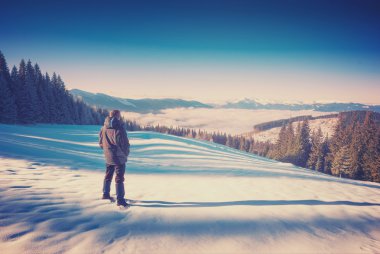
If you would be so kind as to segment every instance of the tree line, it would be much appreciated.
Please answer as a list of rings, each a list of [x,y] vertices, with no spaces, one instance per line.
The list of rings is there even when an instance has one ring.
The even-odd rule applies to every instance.
[[[302,121],[307,120],[313,120],[331,118],[335,118],[339,115],[337,114],[330,114],[326,115],[316,116],[307,115],[299,116],[286,119],[283,119],[266,122],[258,124],[257,124],[253,126],[254,132],[259,132],[268,130],[273,128],[280,127],[281,127],[290,123]]]
[[[18,69],[15,65],[10,71],[5,58],[0,50],[0,123],[15,124],[51,123],[64,124],[102,124],[108,112],[102,109],[90,107],[82,101],[75,98],[68,92],[63,81],[60,76],[55,73],[51,76],[47,73],[43,74],[38,64],[34,64],[30,61],[21,60]]]
[[[292,124],[282,126],[276,143],[272,146],[264,156],[283,162],[288,162],[301,167],[336,176],[360,180],[364,180],[380,182],[380,131],[379,118],[380,114],[372,111],[354,111],[338,113],[338,122],[336,126],[332,137],[324,136],[320,128],[316,131],[310,133],[310,129],[308,120],[298,123],[296,130],[294,130]]]

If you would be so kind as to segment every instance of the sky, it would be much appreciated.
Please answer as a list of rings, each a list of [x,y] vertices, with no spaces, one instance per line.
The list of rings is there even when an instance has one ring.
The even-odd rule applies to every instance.
[[[317,1],[273,0],[259,1],[220,0],[164,1],[20,1],[1,1],[0,30],[0,47],[10,66],[17,65],[22,58],[37,62],[44,71],[60,73],[67,87],[128,98],[175,98],[192,99],[208,102],[232,101],[244,98],[257,98],[262,100],[279,101],[329,102],[334,101],[380,104],[380,1],[375,0]]]

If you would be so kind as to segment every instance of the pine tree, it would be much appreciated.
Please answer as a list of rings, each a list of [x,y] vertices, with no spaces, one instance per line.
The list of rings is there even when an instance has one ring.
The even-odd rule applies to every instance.
[[[294,164],[295,164],[302,167],[306,167],[306,164],[308,160],[311,148],[310,141],[310,131],[309,124],[307,120],[306,120],[296,129],[298,130],[295,138],[294,151]]]
[[[12,90],[12,81],[10,76],[8,67],[5,58],[0,50],[0,123],[16,123],[17,119],[17,109],[16,104],[15,97]]]
[[[284,159],[287,153],[287,138],[286,134],[287,128],[286,130],[286,125],[283,125],[280,130],[279,134],[275,147],[273,154],[273,159],[280,160]]]
[[[34,64],[35,76],[35,81],[37,93],[38,100],[37,104],[37,108],[39,109],[35,116],[38,122],[48,123],[49,121],[49,108],[47,94],[48,96],[48,89],[46,83],[39,67],[38,64]]]
[[[36,77],[34,68],[30,60],[29,59],[26,66],[25,79],[25,86],[27,90],[28,96],[28,100],[30,108],[29,107],[28,118],[31,119],[27,122],[34,123],[40,121],[40,117],[41,112],[40,103],[37,93]]]
[[[348,146],[342,146],[338,151],[334,157],[334,159],[332,163],[331,171],[332,175],[338,176],[341,177],[347,177],[347,173],[351,165],[350,153],[349,148]]]
[[[63,97],[63,95],[60,90],[60,85],[58,82],[58,78],[56,73],[54,72],[51,79],[51,85],[54,101],[55,120],[53,121],[56,123],[64,123],[63,106],[63,101],[62,103]],[[82,115],[89,118],[88,113]],[[85,109],[84,109],[85,111],[87,110]]]
[[[257,150],[256,149],[257,144],[256,143],[254,139],[252,137],[251,139],[251,143],[250,148],[248,152],[251,153],[255,154]]]
[[[365,118],[363,125],[363,137],[362,141],[365,145],[365,149],[363,152],[362,162],[363,168],[363,179],[373,181],[380,182],[380,127],[377,126],[374,119],[374,112],[367,112]]]
[[[234,145],[234,142],[232,136],[230,135],[227,136],[226,146],[231,147],[235,146]]]
[[[60,111],[60,118],[62,123],[72,124],[72,122],[69,110],[69,104],[70,96],[67,91],[65,87],[65,85],[60,76],[59,74],[56,81],[57,89],[58,89],[57,93],[60,98],[58,101],[58,107]],[[97,116],[96,117],[94,113],[92,118],[96,118]],[[92,113],[93,113],[97,112],[94,109]],[[96,119],[95,122],[97,122]]]
[[[295,131],[293,140],[292,145],[290,148],[289,155],[289,162],[295,164],[297,164],[298,159],[301,148],[300,144],[301,140],[301,128],[302,126],[300,120],[297,124],[296,131]]]
[[[363,177],[363,154],[366,148],[365,147],[364,139],[363,134],[363,127],[361,123],[357,121],[356,122],[352,124],[352,129],[348,129],[353,133],[350,134],[351,138],[350,144],[349,147],[350,163],[350,167],[348,169],[347,168],[345,173],[346,177],[354,179],[362,179]]]
[[[326,157],[325,170],[329,171],[330,173],[334,175],[332,171],[336,170],[332,170],[333,162],[339,150],[340,149],[344,146],[348,145],[347,139],[347,135],[345,133],[344,122],[343,115],[339,113],[338,120],[338,121],[334,129],[334,134],[329,143],[329,152]]]
[[[286,157],[290,158],[291,156],[292,158],[292,151],[294,146],[294,142],[295,136],[293,127],[292,123],[289,123],[286,132]]]
[[[48,106],[49,118],[47,122],[51,123],[55,123],[57,122],[57,118],[56,103],[54,89],[53,85],[52,85],[50,77],[48,73],[46,73],[45,76],[44,80],[47,92],[47,98]],[[78,104],[78,108],[80,107]]]
[[[250,150],[250,144],[251,146],[250,140],[247,139],[241,136],[239,140],[239,150],[247,152]]]
[[[328,173],[326,174],[331,174],[331,173],[327,164],[327,155],[329,151],[328,142],[328,137],[326,137],[324,141],[321,143],[319,148],[318,155],[315,167],[315,170],[321,172]]]
[[[20,90],[21,90],[18,73],[16,66],[13,66],[12,70],[11,71],[11,79],[13,94],[15,96],[15,100],[17,116],[17,122],[20,122],[20,118],[19,120],[20,114],[19,115],[20,110],[19,105],[20,104],[19,100],[21,92]]]
[[[16,101],[18,104],[17,106],[19,111],[18,114],[20,123],[33,123],[34,121],[34,110],[30,96],[31,93],[30,88],[30,81],[31,83],[29,72],[28,75],[28,81],[27,78],[27,70],[26,65],[24,60],[22,59],[19,66],[18,73],[18,80],[17,80],[19,92],[18,96],[18,100]]]
[[[321,148],[323,136],[321,129],[320,127],[317,132],[315,132],[313,131],[311,138],[311,149],[307,163],[307,167],[313,170],[316,170],[316,166],[318,161],[318,159],[320,159]]]

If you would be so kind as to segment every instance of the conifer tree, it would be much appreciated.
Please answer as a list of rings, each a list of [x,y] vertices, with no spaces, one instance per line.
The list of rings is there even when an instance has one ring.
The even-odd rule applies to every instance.
[[[28,95],[29,109],[28,114],[27,114],[30,120],[29,121],[30,123],[39,122],[40,120],[40,113],[41,111],[40,104],[37,93],[36,78],[35,71],[30,60],[29,59],[26,65],[25,78],[25,86],[27,90]]]
[[[322,142],[320,145],[318,153],[317,161],[315,166],[315,170],[321,172],[328,173],[326,174],[331,174],[331,173],[327,164],[327,155],[329,151],[328,144],[328,137],[326,137]]]
[[[20,123],[33,123],[34,121],[34,110],[30,96],[31,96],[31,78],[30,73],[27,73],[27,70],[26,65],[24,60],[22,59],[19,66],[18,73],[18,80],[17,80],[19,92],[17,103],[18,103],[18,110],[19,110],[18,114]]]
[[[317,132],[313,132],[311,136],[311,149],[307,163],[307,167],[313,170],[316,170],[317,161],[319,160],[321,155],[319,154],[322,152],[321,150],[323,135],[320,127]]]
[[[65,87],[65,85],[63,81],[60,76],[59,74],[57,77],[57,89],[58,89],[57,93],[60,98],[58,101],[58,107],[60,110],[60,118],[62,123],[71,124],[72,124],[71,117],[69,110],[69,100],[71,99],[71,95],[69,95]],[[95,114],[93,114],[92,118],[96,118]],[[92,112],[95,113],[96,109]]]
[[[17,115],[17,122],[20,122],[19,117],[20,119],[20,116],[19,111],[20,113],[19,104],[20,104],[19,100],[21,92],[20,90],[21,90],[18,73],[16,66],[13,66],[12,70],[11,71],[11,82],[12,86],[13,94],[15,98],[16,109]]]
[[[48,73],[46,73],[45,76],[44,80],[47,92],[48,112],[49,119],[48,120],[49,123],[55,123],[57,122],[57,118],[56,103],[54,89],[53,85],[52,85],[50,77]],[[78,124],[81,124],[79,120]],[[79,109],[79,104],[78,107]]]
[[[235,146],[234,145],[234,142],[232,136],[230,135],[227,136],[226,146],[231,147]]]
[[[342,146],[338,151],[334,157],[332,164],[331,171],[332,175],[338,176],[341,177],[346,177],[349,169],[351,165],[351,161],[349,147],[347,146]]]
[[[349,131],[351,131],[351,139],[349,147],[350,165],[350,167],[344,172],[346,176],[346,177],[354,179],[360,179],[360,181],[363,177],[363,154],[366,148],[365,147],[363,131],[364,131],[363,125],[360,122],[356,121],[352,124],[352,130],[350,127]]]
[[[294,153],[294,164],[295,164],[302,167],[306,167],[306,164],[308,160],[311,148],[310,141],[310,131],[309,124],[307,120],[305,120],[297,129],[299,130],[298,131],[295,138]]]
[[[291,161],[292,153],[294,145],[295,140],[295,136],[293,127],[292,123],[289,123],[286,132],[286,156],[288,161]]]
[[[38,111],[37,111],[35,116],[38,122],[48,123],[49,121],[49,110],[48,99],[47,97],[48,93],[46,83],[39,67],[38,64],[34,64],[35,76],[35,81],[37,93],[38,100],[37,105]]]
[[[283,125],[280,130],[279,134],[275,147],[273,157],[273,159],[280,160],[281,160],[284,158],[285,158],[287,151],[287,146],[286,125]]]
[[[16,123],[17,119],[17,109],[16,104],[15,97],[12,90],[12,81],[10,76],[8,67],[5,58],[0,50],[0,122],[5,123]]]
[[[366,148],[363,152],[362,162],[363,168],[363,179],[373,181],[380,182],[380,128],[376,124],[374,118],[374,112],[367,112],[365,118],[363,125],[363,138],[362,142],[364,143]]]

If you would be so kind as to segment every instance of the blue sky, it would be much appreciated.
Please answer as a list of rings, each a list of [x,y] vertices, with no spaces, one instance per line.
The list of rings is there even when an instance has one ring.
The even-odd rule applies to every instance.
[[[176,97],[209,101],[227,100],[245,97],[252,97],[277,100],[318,101],[354,101],[370,103],[380,103],[380,78],[380,1],[356,1],[177,1],[8,1],[2,4],[0,46],[10,65],[17,64],[22,57],[40,63],[43,70],[59,72],[69,87],[133,98],[144,97]]]

